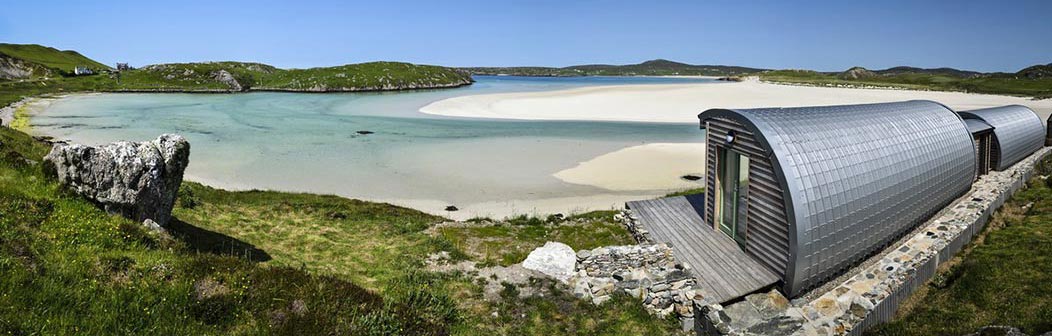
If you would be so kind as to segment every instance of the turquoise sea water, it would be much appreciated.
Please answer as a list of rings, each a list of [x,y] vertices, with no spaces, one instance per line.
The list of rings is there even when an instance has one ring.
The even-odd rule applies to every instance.
[[[255,188],[337,194],[348,197],[392,202],[435,212],[449,204],[469,211],[454,217],[474,215],[502,216],[536,210],[530,203],[538,200],[597,195],[623,196],[625,200],[658,194],[664,191],[615,192],[594,187],[564,183],[550,174],[575,166],[579,162],[626,147],[655,142],[701,142],[705,134],[694,124],[669,124],[554,121],[518,121],[446,117],[423,114],[417,110],[428,103],[455,96],[490,93],[553,90],[596,85],[649,84],[712,82],[704,79],[591,77],[587,78],[535,78],[479,76],[473,86],[455,89],[389,93],[304,94],[294,93],[200,94],[115,94],[79,95],[59,100],[31,119],[33,132],[83,143],[98,144],[121,140],[143,141],[164,133],[177,133],[189,138],[192,148],[188,179],[222,187],[240,189]],[[361,136],[357,131],[369,131],[375,133]],[[471,206],[489,202],[487,208]]]

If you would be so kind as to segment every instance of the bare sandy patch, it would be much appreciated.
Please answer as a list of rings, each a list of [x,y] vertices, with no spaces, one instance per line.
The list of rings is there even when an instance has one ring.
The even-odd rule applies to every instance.
[[[614,191],[665,190],[696,188],[702,186],[699,182],[686,180],[680,177],[687,175],[703,176],[705,163],[705,143],[655,143],[631,147],[602,155],[581,163],[574,167],[555,173],[553,176],[565,182],[593,186]]]

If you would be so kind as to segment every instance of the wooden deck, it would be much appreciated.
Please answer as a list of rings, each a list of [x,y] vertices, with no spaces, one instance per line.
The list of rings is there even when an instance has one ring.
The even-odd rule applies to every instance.
[[[657,242],[670,243],[677,260],[690,266],[702,290],[716,297],[713,301],[721,303],[739,298],[775,283],[780,280],[778,276],[748,255],[728,236],[714,229],[702,219],[704,204],[704,195],[693,195],[628,202],[626,205],[638,219],[636,223],[649,232],[651,239]]]

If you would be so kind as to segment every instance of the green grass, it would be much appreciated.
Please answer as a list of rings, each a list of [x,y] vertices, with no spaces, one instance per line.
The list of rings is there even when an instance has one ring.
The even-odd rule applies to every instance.
[[[76,66],[80,66],[87,67],[96,71],[111,68],[105,65],[84,56],[75,51],[69,50],[60,51],[54,48],[31,44],[14,44],[0,43],[0,53],[29,62],[53,69],[59,73],[66,75],[71,74]]]
[[[705,192],[705,186],[700,188],[688,189],[667,194],[665,197],[687,196],[692,195],[704,194]]]
[[[430,252],[447,251],[461,258],[472,258],[444,235],[430,234],[427,229],[442,218],[395,206],[320,195],[256,191],[230,192],[187,182],[180,191],[169,238],[145,231],[140,224],[104,213],[90,203],[66,191],[42,173],[39,160],[49,149],[24,133],[0,127],[0,275],[0,334],[192,334],[517,335],[676,334],[677,323],[648,315],[637,300],[620,296],[598,308],[553,286],[546,296],[490,302],[483,299],[481,285],[467,275],[424,272],[423,261]],[[627,242],[623,229],[607,221],[613,213],[599,212],[572,217],[560,225],[522,226],[503,233],[485,233],[480,236],[530,240],[530,245],[548,239],[562,240],[580,248]]]
[[[313,334],[335,333],[384,335],[394,333],[446,334],[460,318],[453,303],[426,287],[431,278],[407,272],[395,282],[401,285],[381,294],[357,285],[345,278],[277,265],[262,267],[232,251],[226,254],[200,253],[187,242],[144,231],[141,225],[100,211],[90,203],[68,193],[43,175],[38,162],[48,148],[12,129],[0,127],[0,249],[0,324],[0,334],[288,334],[294,332]],[[202,230],[220,241],[234,241],[238,239]]]
[[[532,217],[518,217],[493,225],[461,227],[444,227],[437,230],[442,237],[452,243],[457,249],[486,264],[496,264],[504,266],[522,262],[531,251],[549,241],[563,242],[576,250],[591,249],[603,246],[636,244],[624,226],[612,219],[615,211],[595,211],[573,216],[563,220],[543,220]]]
[[[990,74],[977,77],[958,77],[938,74],[910,73],[891,75],[881,75],[854,80],[839,79],[836,74],[802,70],[778,70],[759,73],[761,79],[774,82],[797,83],[816,85],[845,85],[890,87],[919,90],[959,91],[979,93],[998,94],[1037,97],[1052,97],[1052,78],[1038,78],[1034,79],[1020,78],[1007,74]]]
[[[1018,192],[995,214],[985,230],[968,248],[941,268],[933,280],[910,298],[893,321],[869,333],[873,335],[961,335],[974,332],[980,327],[990,325],[1008,325],[1021,328],[1026,334],[1035,335],[1052,331],[1052,191],[1047,180],[1036,177],[1029,182],[1029,187]],[[1036,175],[1052,175],[1052,158],[1046,158],[1041,164]]]

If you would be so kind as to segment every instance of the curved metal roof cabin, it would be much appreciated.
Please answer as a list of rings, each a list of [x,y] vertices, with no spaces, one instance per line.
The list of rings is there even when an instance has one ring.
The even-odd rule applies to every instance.
[[[1004,170],[1043,147],[1046,130],[1044,124],[1034,111],[1022,105],[1010,105],[1006,106],[958,112],[964,119],[975,119],[984,121],[993,127],[993,148],[991,154],[995,170]]]
[[[707,187],[705,220],[735,239],[745,251],[782,277],[784,292],[794,297],[838,275],[926,220],[969,189],[975,177],[976,161],[971,134],[958,114],[941,104],[930,101],[907,101],[902,102],[856,105],[788,108],[736,109],[710,109],[698,115],[703,128],[707,129]],[[729,218],[733,218],[732,229],[725,228]]]

